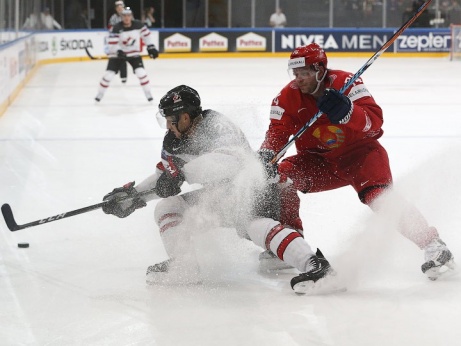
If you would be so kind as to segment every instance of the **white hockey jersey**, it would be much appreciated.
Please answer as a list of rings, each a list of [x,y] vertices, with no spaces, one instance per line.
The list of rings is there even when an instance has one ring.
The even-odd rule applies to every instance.
[[[111,28],[109,33],[107,54],[111,57],[117,56],[117,51],[121,50],[129,57],[139,56],[142,51],[142,40],[147,45],[154,45],[153,38],[148,28],[139,20],[133,20],[130,27],[125,27],[122,22],[117,23],[114,27]]]
[[[135,188],[138,192],[154,188],[160,175],[168,168],[170,156],[179,158],[185,162],[182,171],[188,184],[201,184],[208,193],[208,204],[211,209],[217,211],[221,209],[221,214],[235,221],[235,214],[242,210],[250,211],[252,207],[252,194],[259,183],[264,186],[265,182],[263,168],[240,128],[223,115],[211,110],[205,110],[192,135],[180,139],[176,138],[173,132],[168,131],[164,137],[161,160],[157,165],[156,173],[149,177]],[[143,198],[147,201],[158,198],[156,195],[150,195]]]

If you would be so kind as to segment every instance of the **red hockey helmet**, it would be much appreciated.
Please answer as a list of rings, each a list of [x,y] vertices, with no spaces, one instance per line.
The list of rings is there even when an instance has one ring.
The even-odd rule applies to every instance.
[[[289,63],[289,69],[290,69],[312,65],[317,69],[318,66],[322,66],[327,69],[328,60],[324,50],[316,43],[312,43],[304,46],[298,47],[291,53]]]

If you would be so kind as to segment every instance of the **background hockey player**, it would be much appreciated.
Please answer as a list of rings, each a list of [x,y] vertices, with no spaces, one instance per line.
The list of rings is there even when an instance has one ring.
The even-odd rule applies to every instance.
[[[279,164],[278,171],[292,180],[297,190],[306,193],[320,192],[351,185],[356,191],[361,202],[369,206],[374,211],[379,211],[383,198],[379,198],[392,186],[392,176],[387,153],[378,140],[382,135],[383,113],[360,78],[342,94],[338,92],[353,74],[345,71],[328,69],[328,61],[324,50],[314,43],[295,49],[291,54],[289,63],[294,79],[283,88],[273,100],[271,110],[269,127],[259,152],[268,163],[289,140],[289,136],[294,134],[320,110],[325,113],[295,141],[297,154],[285,159]],[[425,251],[425,260],[421,270],[434,280],[440,275],[443,266],[454,267],[452,254],[440,237],[436,228],[430,226],[418,210],[401,199],[402,209],[399,221],[399,231],[418,246]],[[291,202],[284,207],[291,209],[288,213],[292,219],[299,219],[298,228],[303,228],[298,215],[299,197],[294,189],[286,189],[284,199]]]
[[[113,28],[114,26],[122,21],[122,12],[125,7],[125,5],[123,1],[116,1],[114,5],[115,5],[115,13],[109,18],[108,27],[109,30]],[[120,76],[122,83],[126,83],[127,79],[127,62],[125,61],[121,61],[120,60],[119,65]]]
[[[316,255],[309,245],[297,231],[277,221],[279,208],[276,192],[272,184],[268,187],[262,164],[240,129],[222,114],[212,110],[202,110],[200,96],[195,90],[187,86],[181,85],[171,90],[160,100],[159,109],[160,116],[166,123],[168,130],[164,138],[161,159],[154,174],[135,187],[134,182],[113,190],[103,198],[111,202],[103,207],[104,212],[125,218],[138,208],[144,207],[149,199],[163,198],[156,206],[154,214],[169,260],[149,267],[147,273],[147,281],[152,283],[165,282],[182,284],[199,282],[201,278],[198,266],[191,252],[188,225],[183,222],[185,214],[194,207],[196,217],[203,218],[203,213],[216,216],[223,227],[234,227],[243,231],[242,236],[249,238],[257,245],[266,249],[270,249],[290,265],[300,270],[301,274],[291,280],[292,288],[298,293],[305,293],[311,290],[316,281],[326,282],[332,272],[328,262],[318,250]],[[118,202],[116,198],[152,189],[156,189],[156,194],[126,202]],[[202,189],[179,195],[183,182],[203,185]]]
[[[147,99],[149,102],[153,100],[150,89],[149,79],[140,56],[142,48],[141,39],[147,44],[147,50],[150,57],[154,59],[158,58],[158,52],[154,44],[152,36],[150,32],[140,20],[133,20],[131,9],[127,7],[122,12],[122,22],[118,23],[111,29],[108,41],[109,49],[109,59],[106,71],[100,82],[100,86],[95,100],[99,102],[103,97],[113,78],[119,70],[121,65],[126,61],[132,66],[134,74],[138,77],[141,86]]]

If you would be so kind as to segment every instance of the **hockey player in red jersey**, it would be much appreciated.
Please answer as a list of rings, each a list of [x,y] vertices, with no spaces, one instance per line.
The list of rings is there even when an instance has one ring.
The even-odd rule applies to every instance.
[[[110,29],[108,44],[109,48],[108,53],[109,59],[106,71],[100,82],[99,90],[95,99],[98,103],[102,99],[111,81],[119,70],[121,65],[127,62],[132,66],[134,74],[138,77],[141,86],[148,101],[150,102],[154,99],[151,94],[149,80],[140,55],[142,48],[142,39],[147,45],[147,50],[150,57],[154,59],[158,58],[158,51],[155,47],[151,33],[141,21],[133,19],[131,9],[127,6],[122,12],[122,21],[118,23]]]
[[[383,113],[360,77],[342,95],[339,91],[354,74],[345,71],[329,69],[327,57],[323,49],[315,43],[294,49],[287,64],[293,75],[293,80],[284,87],[272,101],[269,126],[259,152],[269,166],[271,160],[297,131],[303,126],[320,110],[324,114],[295,141],[296,154],[286,158],[278,165],[278,172],[292,180],[294,188],[286,189],[282,201],[290,201],[284,204],[285,215],[282,221],[302,230],[302,225],[299,216],[299,198],[296,192],[309,193],[331,190],[346,186],[352,186],[356,191],[361,202],[367,205],[374,211],[379,211],[383,198],[378,198],[392,186],[393,181],[387,153],[378,140],[382,135]],[[446,245],[440,238],[436,228],[430,226],[418,210],[407,202],[402,202],[404,206],[399,221],[399,231],[425,252],[425,261],[422,266],[422,270],[430,279],[435,280],[445,269],[454,267],[453,257]]]

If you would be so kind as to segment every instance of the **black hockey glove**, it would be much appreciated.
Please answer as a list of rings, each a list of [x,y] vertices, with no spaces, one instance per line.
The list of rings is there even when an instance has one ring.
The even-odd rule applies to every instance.
[[[147,49],[149,55],[152,59],[156,59],[159,55],[159,53],[157,49],[156,49],[154,45],[149,45],[148,44]]]
[[[127,57],[126,53],[124,51],[120,50],[118,50],[117,53],[117,57],[121,59],[126,59]]]
[[[353,104],[349,98],[345,95],[334,89],[327,88],[324,93],[317,102],[317,106],[322,112],[326,114],[331,123],[336,124],[346,124],[350,119],[353,109]]]
[[[267,149],[261,149],[257,151],[260,160],[263,165],[266,175],[267,180],[271,180],[277,177],[278,175],[278,164],[276,163],[271,163],[272,159],[277,155],[274,151]]]
[[[103,199],[106,203],[102,206],[102,210],[107,214],[112,214],[120,218],[124,218],[128,216],[135,211],[135,210],[146,206],[146,202],[140,198],[129,199],[121,201],[120,200],[121,197],[130,196],[134,196],[137,192],[135,188],[134,189],[135,181],[128,183],[122,187],[116,188],[111,192],[105,195]]]
[[[185,163],[182,159],[176,157],[170,156],[168,159],[168,165],[157,181],[155,189],[156,189],[156,193],[160,198],[165,198],[179,194],[181,191],[180,187],[185,180],[184,174],[181,170]]]

